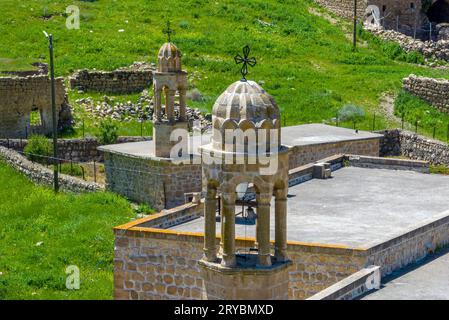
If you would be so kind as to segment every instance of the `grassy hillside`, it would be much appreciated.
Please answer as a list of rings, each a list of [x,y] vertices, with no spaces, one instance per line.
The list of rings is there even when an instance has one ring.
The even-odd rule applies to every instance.
[[[29,62],[47,58],[46,42],[41,30],[51,32],[55,35],[56,65],[58,75],[66,75],[79,68],[93,68],[109,70],[129,64],[137,60],[155,61],[158,49],[166,39],[161,32],[166,20],[170,19],[176,32],[172,39],[184,53],[184,65],[191,75],[191,87],[196,86],[206,98],[203,102],[189,103],[205,110],[210,110],[215,99],[231,82],[239,79],[239,67],[234,64],[233,57],[244,45],[249,44],[259,63],[251,71],[249,78],[263,82],[265,89],[275,96],[288,125],[301,123],[326,121],[334,117],[337,110],[346,103],[354,103],[363,106],[371,116],[378,105],[380,93],[387,91],[399,91],[401,79],[411,73],[434,76],[446,76],[443,72],[430,70],[424,67],[394,61],[386,57],[379,45],[370,42],[359,43],[360,49],[353,54],[350,39],[347,34],[351,24],[339,20],[329,21],[315,12],[322,12],[309,0],[255,0],[251,1],[223,0],[217,1],[183,0],[152,1],[148,0],[115,1],[111,0],[87,1],[71,1],[32,0],[25,1],[3,0],[0,27],[2,31],[2,45],[0,49],[0,69],[23,67]],[[66,30],[64,13],[66,5],[77,4],[81,10],[81,28],[77,30]],[[378,114],[378,128],[389,126]],[[371,128],[370,116],[361,128]],[[313,6],[315,14],[309,12]]]
[[[0,300],[7,299],[112,299],[113,241],[112,227],[128,221],[133,214],[128,202],[118,196],[106,193],[75,195],[60,194],[56,196],[51,189],[36,186],[1,162],[0,163],[0,202]],[[80,290],[67,290],[65,286],[67,276],[65,272],[68,265],[76,265],[80,270]]]

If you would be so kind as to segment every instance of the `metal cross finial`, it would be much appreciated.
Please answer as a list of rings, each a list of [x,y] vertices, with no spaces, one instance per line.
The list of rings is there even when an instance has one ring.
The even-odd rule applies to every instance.
[[[174,32],[175,31],[170,28],[170,21],[168,20],[166,25],[166,29],[164,29],[161,31],[165,34],[167,34],[169,44],[171,41],[171,35],[176,33]]]
[[[241,70],[242,77],[241,81],[247,81],[246,78],[247,73],[248,75],[248,65],[252,67],[256,66],[256,58],[253,57],[249,58],[250,48],[247,44],[243,49],[243,57],[239,54],[237,54],[234,58],[236,64],[240,64],[243,63]]]

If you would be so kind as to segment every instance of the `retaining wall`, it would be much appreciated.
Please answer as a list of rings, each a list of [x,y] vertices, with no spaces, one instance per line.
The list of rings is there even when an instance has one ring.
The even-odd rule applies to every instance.
[[[380,156],[403,156],[415,160],[427,161],[434,165],[444,165],[449,166],[449,144],[422,136],[421,136],[411,132],[396,129],[392,130],[378,131],[385,136],[381,141],[380,148]]]
[[[412,74],[408,77],[403,79],[403,89],[416,96],[426,101],[430,104],[434,106],[442,112],[449,114],[449,80],[445,79],[437,79],[422,77],[417,76]]]
[[[52,187],[54,182],[53,171],[37,163],[32,162],[14,150],[5,148],[0,146],[0,160],[3,160],[13,168],[26,176],[32,181],[38,184]],[[85,181],[77,178],[62,174],[59,174],[59,186],[62,191],[81,192],[90,192],[99,191],[104,189],[101,185]]]

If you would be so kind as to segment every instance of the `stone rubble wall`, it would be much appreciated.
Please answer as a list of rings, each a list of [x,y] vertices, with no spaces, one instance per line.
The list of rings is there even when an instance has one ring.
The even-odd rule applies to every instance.
[[[140,92],[150,87],[153,81],[153,68],[147,66],[143,68],[135,69],[131,67],[126,69],[120,69],[112,71],[102,71],[80,70],[76,72],[69,78],[70,88],[88,91],[95,91],[109,93],[131,93]]]
[[[430,104],[434,106],[442,112],[449,114],[449,80],[445,79],[436,79],[424,77],[419,77],[413,74],[408,77],[403,79],[403,89],[416,96],[426,101]]]
[[[353,19],[354,11],[354,0],[315,0],[315,2],[332,12],[338,16],[348,19]],[[357,0],[358,8],[358,16],[360,17],[364,16],[367,5],[367,0]]]
[[[0,77],[0,138],[25,138],[33,133],[44,134],[52,133],[51,87],[51,82],[47,75],[36,75],[38,76],[16,77]],[[60,128],[71,125],[72,118],[70,109],[68,102],[63,78],[56,78],[55,84],[56,90],[56,103],[58,123],[58,128]],[[41,117],[41,126],[30,126],[30,115],[33,110],[39,110]]]
[[[53,187],[53,170],[47,168],[37,163],[31,162],[25,157],[14,150],[3,147],[0,146],[0,160],[4,161],[13,168],[27,177],[36,184]],[[94,192],[103,190],[102,186],[98,184],[82,180],[77,178],[62,174],[59,174],[59,180],[60,190],[74,192]]]
[[[69,161],[71,160],[75,162],[90,162],[92,161],[103,162],[103,153],[96,149],[101,145],[96,138],[87,138],[83,139],[79,138],[80,139],[58,139],[58,150],[59,158]],[[0,139],[0,146],[1,146],[22,152],[28,143],[28,139]],[[117,143],[137,142],[149,140],[151,138],[143,137],[123,136],[118,138]]]
[[[444,165],[449,166],[449,145],[446,143],[415,134],[411,132],[396,129],[392,130],[388,130],[377,132],[384,134],[384,138],[381,140],[380,151],[380,155],[384,157],[387,156],[403,156],[415,160],[427,161],[434,165]]]
[[[390,41],[398,43],[406,52],[410,52],[415,51],[423,54],[426,59],[434,59],[438,60],[449,61],[449,41],[445,40],[435,41],[426,41],[416,40],[411,37],[395,31],[391,30],[386,30],[382,28],[368,28],[373,34],[386,41]]]

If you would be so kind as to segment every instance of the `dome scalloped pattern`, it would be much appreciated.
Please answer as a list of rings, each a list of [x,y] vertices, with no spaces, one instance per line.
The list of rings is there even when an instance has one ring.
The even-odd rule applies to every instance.
[[[217,118],[221,120],[222,124],[226,119],[231,119],[237,122],[241,120],[249,120],[255,124],[267,119],[273,120],[280,119],[279,109],[273,97],[266,92],[260,85],[253,81],[247,80],[249,81],[238,81],[230,85],[219,97],[216,101],[213,107],[212,114],[213,118]]]
[[[177,72],[182,71],[181,60],[181,53],[177,47],[172,43],[165,43],[160,49],[158,55],[158,72]]]

